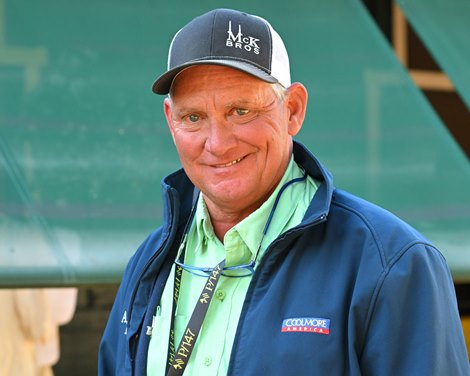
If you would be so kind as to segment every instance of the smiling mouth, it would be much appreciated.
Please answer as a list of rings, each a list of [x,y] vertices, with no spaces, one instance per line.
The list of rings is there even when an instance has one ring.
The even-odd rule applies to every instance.
[[[229,167],[234,165],[238,163],[244,159],[246,157],[243,157],[239,158],[235,160],[225,164],[215,166],[221,168],[225,167]]]

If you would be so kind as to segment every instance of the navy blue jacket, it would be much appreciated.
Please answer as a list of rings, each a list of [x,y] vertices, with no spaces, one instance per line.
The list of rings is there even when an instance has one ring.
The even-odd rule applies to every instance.
[[[392,375],[445,376],[470,375],[469,366],[451,275],[442,254],[418,232],[385,210],[333,187],[331,175],[302,145],[295,143],[294,158],[310,175],[321,183],[301,223],[282,235],[271,244],[260,261],[247,292],[234,342],[228,371],[228,375]],[[149,340],[147,333],[160,298],[191,206],[193,186],[181,169],[163,180],[164,207],[164,224],[148,237],[133,256],[126,269],[100,346],[99,375],[145,375]]]

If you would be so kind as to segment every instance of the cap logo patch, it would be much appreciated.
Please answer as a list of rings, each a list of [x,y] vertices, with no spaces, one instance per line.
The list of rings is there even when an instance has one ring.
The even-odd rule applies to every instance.
[[[235,35],[232,30],[232,23],[233,22],[229,21],[227,33],[229,34],[226,41],[226,46],[233,48],[243,49],[249,52],[252,52],[258,55],[260,52],[260,48],[257,43],[261,40],[250,36],[245,36],[242,34],[241,25],[238,25],[238,33]]]
[[[324,318],[304,317],[299,318],[290,318],[283,320],[281,332],[292,332],[315,333],[327,335],[330,333],[330,320]]]

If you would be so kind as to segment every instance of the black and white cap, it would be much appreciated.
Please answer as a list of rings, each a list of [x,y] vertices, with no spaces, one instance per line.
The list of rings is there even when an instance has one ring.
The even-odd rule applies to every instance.
[[[216,9],[194,19],[176,33],[170,45],[168,60],[168,70],[156,79],[152,87],[153,92],[160,94],[168,94],[175,76],[185,68],[196,65],[209,64],[225,66],[237,69],[270,83],[279,83],[286,88],[290,86],[290,72],[288,55],[282,39],[267,21],[260,17],[247,14],[239,11],[226,9]]]

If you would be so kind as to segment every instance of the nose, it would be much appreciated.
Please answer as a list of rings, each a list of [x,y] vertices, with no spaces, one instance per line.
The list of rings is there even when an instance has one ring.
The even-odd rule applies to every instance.
[[[210,121],[209,131],[205,143],[205,147],[207,151],[216,156],[222,156],[228,153],[232,149],[236,146],[237,142],[234,132],[233,125],[224,118],[217,118]]]

